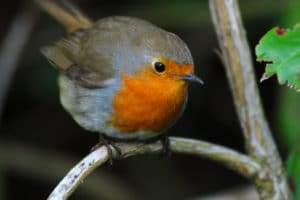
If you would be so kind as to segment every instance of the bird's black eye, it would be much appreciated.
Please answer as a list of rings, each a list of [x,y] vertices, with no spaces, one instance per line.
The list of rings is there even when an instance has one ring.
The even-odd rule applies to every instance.
[[[161,62],[155,62],[154,64],[154,68],[156,72],[161,73],[165,71],[165,65]]]

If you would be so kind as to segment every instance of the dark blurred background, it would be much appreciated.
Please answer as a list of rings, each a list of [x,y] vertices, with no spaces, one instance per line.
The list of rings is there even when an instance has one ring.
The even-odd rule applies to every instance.
[[[25,18],[29,25],[22,29],[16,31],[19,39],[26,33],[24,46],[20,45],[13,48],[8,55],[0,57],[11,61],[0,61],[0,83],[7,92],[0,92],[4,98],[0,98],[0,105],[3,109],[0,125],[0,200],[27,199],[46,199],[54,187],[73,165],[83,158],[98,141],[97,134],[87,132],[77,125],[59,103],[59,93],[57,83],[57,72],[40,53],[40,47],[49,44],[65,35],[63,27],[45,13],[40,12],[28,1],[18,1],[5,1],[0,8],[0,55],[4,53],[4,46],[16,40],[9,41],[7,34],[12,35],[12,28]],[[193,138],[221,144],[243,152],[243,138],[222,64],[214,51],[218,46],[209,12],[208,1],[178,0],[143,0],[78,0],[74,0],[86,13],[95,19],[113,15],[126,15],[139,17],[148,20],[161,27],[177,34],[187,43],[191,50],[196,64],[196,72],[205,82],[203,88],[192,84],[187,108],[182,117],[168,132],[169,135]],[[112,167],[105,165],[91,174],[70,199],[175,199],[193,199],[222,190],[249,184],[248,181],[217,163],[205,159],[173,154],[169,159],[158,155],[148,155],[138,156],[114,162]],[[258,85],[266,114],[283,158],[287,155],[286,148],[294,141],[295,129],[291,128],[297,125],[285,123],[286,119],[299,115],[298,108],[290,102],[299,102],[294,92],[277,84],[276,77]],[[243,18],[252,52],[255,46],[264,33],[276,25],[289,26],[297,20],[299,15],[295,15],[295,0],[262,0],[258,1],[242,0],[239,1]],[[264,65],[254,62],[258,82],[264,70]],[[291,137],[285,137],[282,133],[290,128]],[[11,62],[16,62],[15,68],[7,68]],[[288,106],[292,114],[284,112]],[[4,85],[5,79],[9,79],[9,85]],[[6,74],[7,70],[11,70],[11,76]]]

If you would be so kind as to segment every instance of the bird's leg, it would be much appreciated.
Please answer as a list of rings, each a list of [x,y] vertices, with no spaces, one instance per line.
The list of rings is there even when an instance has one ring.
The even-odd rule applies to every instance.
[[[117,146],[115,144],[112,140],[106,139],[103,134],[100,134],[99,137],[99,142],[93,147],[92,147],[91,151],[93,151],[99,148],[104,145],[107,148],[109,160],[110,165],[114,164],[113,163],[113,154],[111,146],[112,147],[113,147],[120,156],[122,153],[121,149]]]
[[[171,155],[170,144],[170,140],[168,136],[167,135],[163,135],[161,138],[161,142],[163,147],[162,151],[163,155],[167,156],[168,157],[172,156]]]

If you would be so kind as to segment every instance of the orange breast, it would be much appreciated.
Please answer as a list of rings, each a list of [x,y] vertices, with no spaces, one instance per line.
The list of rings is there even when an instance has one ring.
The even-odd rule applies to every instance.
[[[143,130],[155,132],[159,132],[169,127],[176,120],[182,109],[187,93],[187,83],[179,79],[162,77],[152,72],[152,70],[148,69],[133,77],[125,76],[123,78],[123,84],[121,88],[117,93],[113,101],[114,113],[111,120],[111,124],[118,130],[121,132],[132,133]]]

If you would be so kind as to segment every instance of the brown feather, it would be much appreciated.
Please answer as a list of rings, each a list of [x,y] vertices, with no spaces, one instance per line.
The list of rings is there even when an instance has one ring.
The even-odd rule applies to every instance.
[[[64,74],[70,79],[74,81],[77,84],[87,88],[95,88],[104,87],[105,83],[94,70],[87,67],[77,62],[75,58],[79,57],[80,51],[80,45],[81,37],[84,32],[83,28],[71,33],[68,37],[67,37],[57,42],[53,45],[42,48],[41,50],[44,56],[48,59],[51,64]]]

